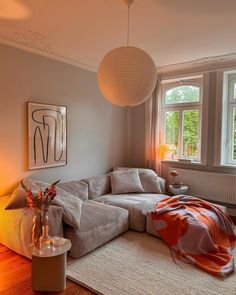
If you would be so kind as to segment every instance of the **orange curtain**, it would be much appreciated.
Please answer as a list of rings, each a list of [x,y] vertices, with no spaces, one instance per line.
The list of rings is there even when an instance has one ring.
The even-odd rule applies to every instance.
[[[160,173],[161,164],[160,145],[159,127],[160,121],[160,108],[161,104],[160,93],[160,79],[158,79],[156,87],[150,99],[145,102],[145,163],[146,167],[155,170],[159,175]]]

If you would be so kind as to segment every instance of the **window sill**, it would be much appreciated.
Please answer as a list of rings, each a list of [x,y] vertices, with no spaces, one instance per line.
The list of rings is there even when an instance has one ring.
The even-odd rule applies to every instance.
[[[169,163],[182,164],[186,165],[199,166],[206,166],[206,164],[199,162],[189,162],[185,161],[187,162],[182,161],[184,162],[177,160],[162,160],[161,163]]]
[[[225,168],[236,169],[236,165],[230,164],[215,164],[214,167],[219,168]]]

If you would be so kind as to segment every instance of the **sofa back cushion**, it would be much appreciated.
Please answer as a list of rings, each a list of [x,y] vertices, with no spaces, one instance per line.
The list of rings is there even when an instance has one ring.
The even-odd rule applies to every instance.
[[[68,181],[70,182],[58,183],[60,184],[56,185],[65,191],[68,192],[73,195],[77,197],[83,201],[88,200],[88,187],[87,183],[86,183],[82,181]]]
[[[127,170],[120,170],[114,171],[110,173],[111,180],[112,194],[136,193],[140,193],[144,191],[140,179],[139,174],[137,169],[131,169]]]
[[[115,167],[114,166],[113,171],[137,170],[135,169],[137,169],[139,174],[140,180],[143,188],[143,192],[148,193],[155,193],[160,194],[165,193],[165,180],[159,177],[158,176],[153,170],[144,168],[137,168],[119,167]]]
[[[111,184],[110,175],[108,174],[103,174],[105,175],[94,176],[96,177],[92,177],[85,179],[80,180],[84,182],[88,185],[88,198],[90,199],[94,199],[101,196],[102,195],[111,193]]]

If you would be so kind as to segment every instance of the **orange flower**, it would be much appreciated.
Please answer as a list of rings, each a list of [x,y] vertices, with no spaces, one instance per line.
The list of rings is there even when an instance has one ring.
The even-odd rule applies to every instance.
[[[40,190],[38,193],[38,199],[41,200],[42,200],[43,194],[44,193]]]
[[[55,197],[57,193],[56,190],[56,184],[61,180],[59,180],[43,190],[39,189],[40,190],[36,193],[38,194],[33,195],[32,191],[25,186],[23,182],[24,181],[21,181],[21,185],[24,190],[25,190],[26,194],[26,199],[28,207],[32,208],[36,211],[42,211],[47,212],[48,208],[49,207],[51,202]]]

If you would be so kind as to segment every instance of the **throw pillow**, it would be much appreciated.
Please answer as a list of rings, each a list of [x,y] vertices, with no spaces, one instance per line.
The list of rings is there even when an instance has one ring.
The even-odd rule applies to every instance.
[[[133,170],[115,171],[110,173],[111,180],[112,194],[135,193],[144,192],[139,176],[138,171],[137,169],[131,169]]]
[[[112,169],[114,170],[112,171],[121,171],[134,170],[138,170],[139,175],[141,183],[145,193],[155,193],[160,194],[164,193],[164,191],[162,182],[163,178],[162,180],[154,171],[150,169],[140,168],[136,168],[120,167],[116,167]]]
[[[19,185],[13,192],[10,198],[10,200],[5,210],[9,210],[22,208],[27,207],[26,196],[25,190],[23,189],[21,185]],[[39,186],[43,188],[49,187],[47,186],[50,184],[40,181],[38,181],[31,179],[28,178],[23,180],[24,184],[30,189],[34,192],[35,191],[37,192]]]

